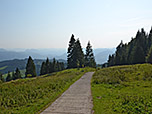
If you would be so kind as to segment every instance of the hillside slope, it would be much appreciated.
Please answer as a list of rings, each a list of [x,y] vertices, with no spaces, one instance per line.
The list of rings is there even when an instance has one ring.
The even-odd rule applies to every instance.
[[[81,77],[85,73],[93,70],[95,69],[88,68],[84,68],[82,69],[74,69],[66,70],[59,72],[42,76],[37,77],[35,78],[19,79],[17,80],[4,83],[0,83],[0,113],[5,114],[11,114],[9,113],[18,114],[34,114],[45,107],[48,104],[52,102],[57,98],[73,83]]]
[[[136,64],[138,65],[119,66],[111,67],[102,69],[97,71],[94,75],[92,81],[92,90],[94,106],[95,114],[117,114],[128,113],[132,114],[137,113],[152,113],[152,65],[150,64]]]

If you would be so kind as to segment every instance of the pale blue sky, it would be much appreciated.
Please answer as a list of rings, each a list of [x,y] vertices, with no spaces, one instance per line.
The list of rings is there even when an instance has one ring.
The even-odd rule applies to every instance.
[[[85,47],[89,39],[94,48],[109,48],[116,47],[122,39],[125,43],[126,42],[130,41],[131,37],[134,37],[138,29],[144,27],[148,33],[152,25],[152,0],[0,0],[0,48],[67,48],[70,37],[73,32],[76,38],[80,38],[81,44],[82,42],[82,47]]]

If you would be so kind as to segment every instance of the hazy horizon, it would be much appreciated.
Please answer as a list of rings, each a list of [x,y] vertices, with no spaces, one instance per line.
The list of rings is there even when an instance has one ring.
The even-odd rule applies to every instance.
[[[50,51],[48,50],[53,50],[51,51],[56,50],[60,50],[58,51],[65,50],[67,53],[67,48],[0,48],[1,49],[3,49],[7,51],[14,51],[19,52],[31,50],[42,50],[40,51],[45,50],[46,52],[46,50]],[[111,48],[92,48],[93,50],[104,49],[102,50],[107,49],[115,49],[115,47]],[[86,47],[82,48],[84,52],[86,48],[84,48]]]
[[[67,48],[71,35],[74,34],[76,39],[79,38],[83,48],[85,48],[89,39],[94,49],[99,48],[112,48],[117,46],[122,39],[125,43],[131,40],[131,37],[135,37],[136,34],[139,29],[144,28],[148,32],[150,31],[152,24],[152,7],[151,8],[152,1],[150,0],[141,1],[135,0],[134,1],[130,0],[125,1],[119,0],[82,0],[76,0],[70,1],[66,0],[62,1],[44,0],[46,1],[38,0],[0,0],[0,12],[1,16],[0,21],[0,48],[7,48],[11,49],[16,48],[24,49],[55,48]]]

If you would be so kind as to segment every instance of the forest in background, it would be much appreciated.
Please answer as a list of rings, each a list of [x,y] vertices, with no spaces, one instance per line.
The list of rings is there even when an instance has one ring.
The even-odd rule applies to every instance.
[[[152,27],[151,29],[149,33],[149,34],[145,32],[144,28],[143,27],[140,31],[139,29],[136,35],[134,39],[133,37],[130,42],[124,44],[122,40],[121,42],[116,48],[116,50],[114,54],[110,55],[109,56],[108,62],[108,66],[125,65],[138,64],[147,63],[145,62],[150,63],[152,63]]]

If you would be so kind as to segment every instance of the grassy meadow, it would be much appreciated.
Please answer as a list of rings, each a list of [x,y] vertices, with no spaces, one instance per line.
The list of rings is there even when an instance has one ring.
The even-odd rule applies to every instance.
[[[0,114],[34,114],[42,110],[46,107],[62,94],[64,91],[68,89],[68,87],[81,77],[81,76],[87,72],[95,70],[91,68],[84,68],[82,69],[72,69],[66,70],[59,72],[54,73],[34,78],[20,79],[13,81],[8,82],[0,84]]]
[[[93,109],[95,112],[95,114],[120,114],[124,113],[129,114],[152,114],[152,65],[148,64],[139,64],[135,65],[117,66],[102,69],[98,69],[93,76],[92,81],[92,88],[93,102],[94,106]]]
[[[8,67],[6,66],[2,67],[0,67],[0,70],[2,70]]]

